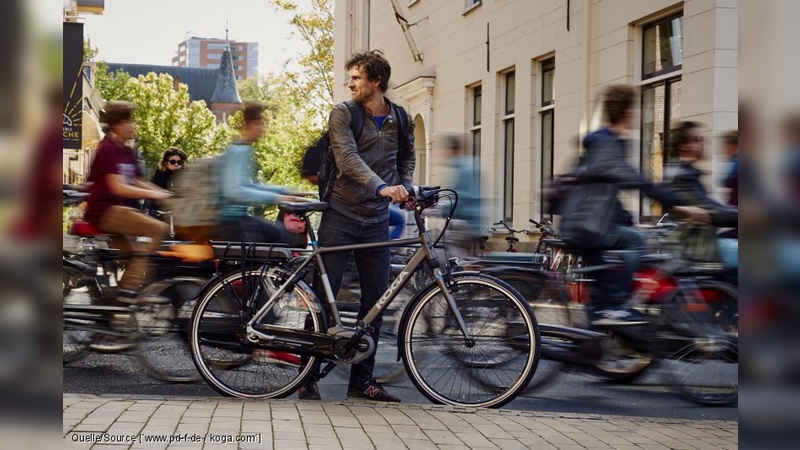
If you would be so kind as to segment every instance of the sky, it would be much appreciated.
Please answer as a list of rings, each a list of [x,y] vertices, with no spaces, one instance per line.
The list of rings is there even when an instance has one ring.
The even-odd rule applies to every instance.
[[[304,48],[298,37],[289,35],[293,29],[289,23],[291,15],[282,11],[276,11],[267,0],[105,0],[105,10],[103,15],[85,15],[84,34],[99,51],[97,59],[115,63],[128,63],[170,65],[180,42],[191,36],[210,38],[225,38],[226,21],[230,40],[259,43],[259,74],[280,71],[283,61],[297,59],[297,53]]]

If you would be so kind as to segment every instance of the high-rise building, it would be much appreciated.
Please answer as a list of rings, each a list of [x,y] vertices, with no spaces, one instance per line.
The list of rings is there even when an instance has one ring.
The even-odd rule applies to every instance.
[[[222,55],[228,44],[225,39],[190,37],[178,45],[178,50],[172,61],[172,66],[202,68],[219,68]],[[258,43],[229,41],[234,71],[237,80],[241,80],[258,73]]]

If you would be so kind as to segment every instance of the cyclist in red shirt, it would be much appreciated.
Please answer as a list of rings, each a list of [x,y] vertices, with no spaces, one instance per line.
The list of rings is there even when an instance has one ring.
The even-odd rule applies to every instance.
[[[98,146],[87,181],[91,183],[85,219],[102,232],[111,233],[113,245],[122,252],[136,252],[132,257],[119,284],[118,302],[130,304],[136,302],[137,294],[152,272],[145,255],[155,251],[169,232],[168,225],[129,206],[131,199],[146,199],[161,200],[170,198],[172,193],[144,180],[140,171],[134,151],[123,143],[134,138],[133,105],[126,102],[109,102],[104,111],[104,122],[111,129]],[[150,238],[144,243],[136,243],[137,236]]]

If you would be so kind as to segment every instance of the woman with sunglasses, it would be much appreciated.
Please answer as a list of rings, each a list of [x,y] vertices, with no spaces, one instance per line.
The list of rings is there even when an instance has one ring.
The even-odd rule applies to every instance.
[[[182,169],[186,164],[188,158],[185,152],[176,147],[169,147],[163,154],[161,160],[157,169],[151,180],[152,183],[164,189],[171,191],[173,190],[173,184],[172,177]],[[144,210],[150,215],[154,217],[158,217],[158,207],[155,201],[147,200],[144,205]]]
[[[158,168],[152,179],[153,183],[163,188],[172,191],[172,184],[171,180],[172,176],[185,166],[188,159],[186,153],[179,148],[175,147],[169,147],[164,153]]]

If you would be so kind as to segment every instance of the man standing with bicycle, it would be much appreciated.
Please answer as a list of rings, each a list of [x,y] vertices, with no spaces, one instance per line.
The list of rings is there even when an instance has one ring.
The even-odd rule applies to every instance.
[[[402,108],[394,104],[385,97],[392,68],[379,50],[354,54],[345,65],[349,78],[348,86],[351,91],[351,101],[337,104],[329,116],[330,149],[339,172],[333,180],[329,202],[332,208],[322,214],[318,240],[320,247],[389,241],[389,204],[402,202],[408,198],[415,165],[414,128],[411,119]],[[360,308],[357,320],[362,320],[388,287],[390,268],[390,248],[382,248],[354,251],[354,256],[361,287]],[[399,403],[399,398],[386,392],[374,379],[375,351],[369,358],[352,366],[347,397]],[[334,297],[338,293],[347,263],[349,251],[323,255]],[[300,399],[320,399],[317,382],[313,379],[297,391]],[[357,140],[351,125],[354,113],[363,115],[363,128]],[[370,333],[377,346],[382,318],[377,318]],[[315,275],[314,290],[323,291],[321,279]],[[319,298],[325,298],[324,292],[318,292]]]

